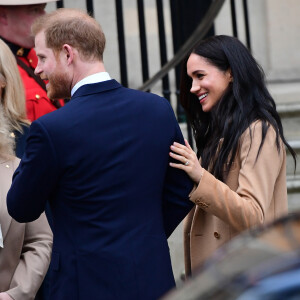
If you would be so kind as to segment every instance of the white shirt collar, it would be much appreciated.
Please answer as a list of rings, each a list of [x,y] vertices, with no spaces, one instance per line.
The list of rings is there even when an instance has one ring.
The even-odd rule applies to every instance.
[[[73,96],[76,91],[82,86],[88,84],[90,84],[102,82],[104,81],[111,80],[111,79],[110,75],[106,72],[102,72],[94,74],[93,74],[87,77],[86,77],[75,84],[71,91],[71,96]]]

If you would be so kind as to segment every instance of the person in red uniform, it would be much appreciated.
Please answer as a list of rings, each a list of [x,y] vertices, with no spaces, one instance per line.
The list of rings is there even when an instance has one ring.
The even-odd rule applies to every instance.
[[[19,70],[25,89],[27,118],[32,122],[38,118],[57,109],[64,104],[64,100],[50,100],[47,96],[46,86],[44,81],[34,74],[34,70],[37,64],[37,59],[34,48],[34,39],[31,33],[31,25],[38,17],[45,13],[45,7],[48,2],[54,2],[58,0],[0,0],[0,38],[9,46],[16,58]],[[45,279],[34,300],[49,300],[49,292],[50,282],[47,274]],[[51,216],[47,213],[48,222],[51,223]],[[23,133],[28,134],[28,130]]]
[[[53,2],[58,0],[0,0],[0,36],[7,44],[15,55],[23,82],[26,96],[26,103],[27,117],[31,122],[43,115],[53,111],[65,104],[63,100],[52,100],[47,97],[46,86],[44,81],[34,74],[34,70],[37,64],[37,58],[34,49],[34,41],[31,35],[31,25],[36,18],[45,13],[45,9],[47,2]]]

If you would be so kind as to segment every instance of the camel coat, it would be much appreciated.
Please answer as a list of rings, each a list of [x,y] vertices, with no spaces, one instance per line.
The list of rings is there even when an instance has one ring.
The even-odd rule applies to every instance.
[[[34,299],[36,293],[41,284],[49,266],[52,246],[52,234],[44,213],[36,221],[28,223],[18,223],[9,216],[6,205],[6,195],[11,183],[13,173],[19,162],[17,158],[10,157],[6,159],[0,158],[0,221],[3,240],[4,248],[0,248],[0,292],[6,292],[15,300],[25,300]]]
[[[191,275],[193,270],[198,267],[218,248],[246,229],[271,221],[287,213],[286,163],[286,155],[285,148],[282,142],[279,154],[275,142],[276,134],[272,126],[268,129],[264,144],[256,161],[257,154],[261,141],[261,130],[262,124],[259,120],[251,124],[252,132],[252,144],[250,137],[249,129],[244,132],[240,139],[239,149],[225,183],[218,180],[205,169],[199,185],[190,193],[190,200],[196,204],[184,221],[184,241],[186,276]]]

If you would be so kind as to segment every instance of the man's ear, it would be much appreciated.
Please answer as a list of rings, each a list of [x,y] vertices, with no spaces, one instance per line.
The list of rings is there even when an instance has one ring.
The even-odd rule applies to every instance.
[[[64,44],[63,47],[63,52],[67,61],[67,63],[68,65],[72,63],[74,59],[74,50],[70,45],[66,44]]]
[[[0,5],[0,24],[3,25],[8,25],[7,18],[7,14],[6,9],[5,7],[1,7]]]

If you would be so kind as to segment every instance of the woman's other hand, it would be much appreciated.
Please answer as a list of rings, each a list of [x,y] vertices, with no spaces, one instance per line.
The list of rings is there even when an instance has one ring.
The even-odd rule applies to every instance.
[[[175,142],[170,147],[172,152],[169,153],[169,156],[181,163],[170,163],[170,166],[176,168],[180,169],[185,171],[193,181],[197,184],[199,183],[203,173],[203,169],[200,164],[196,154],[190,146],[187,140],[185,138],[185,145]]]

